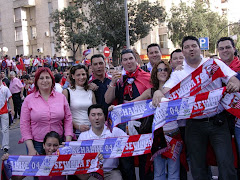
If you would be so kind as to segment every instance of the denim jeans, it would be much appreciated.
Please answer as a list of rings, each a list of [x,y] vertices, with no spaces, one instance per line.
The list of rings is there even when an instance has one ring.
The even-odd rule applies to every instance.
[[[43,148],[43,142],[34,141],[33,139],[33,143],[35,150],[39,153],[37,154],[42,154],[44,149]],[[27,149],[27,155],[28,153],[28,147]]]
[[[213,148],[216,156],[219,172],[219,178],[225,180],[237,180],[237,174],[234,165],[234,160],[231,141],[231,135],[229,129],[228,123],[226,122],[221,126],[213,124],[214,120],[206,121],[201,121],[194,119],[187,120],[185,139],[186,139],[187,148],[190,158],[191,169],[192,175],[194,180],[208,180],[208,171],[206,158],[207,150],[207,145],[209,140]]]
[[[179,180],[180,178],[180,155],[179,153],[178,157],[175,161],[169,158],[162,158],[161,155],[156,156],[154,159],[154,180],[167,180],[165,179],[172,180]],[[168,167],[167,166],[168,172],[167,170],[168,178],[166,178],[166,171],[165,166],[166,168],[166,162]]]

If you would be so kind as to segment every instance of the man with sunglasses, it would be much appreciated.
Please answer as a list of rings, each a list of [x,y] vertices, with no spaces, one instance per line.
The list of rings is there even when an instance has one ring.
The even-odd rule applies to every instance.
[[[219,104],[217,112],[211,113],[193,118],[194,119],[187,119],[185,136],[188,153],[190,158],[191,170],[193,179],[201,179],[203,180],[208,179],[207,154],[207,146],[209,141],[212,146],[215,153],[219,170],[219,179],[227,179],[236,180],[237,176],[236,171],[234,167],[234,161],[231,142],[231,135],[229,129],[228,123],[223,121],[226,120],[223,107]],[[168,91],[180,82],[202,64],[207,61],[207,58],[203,58],[200,54],[201,52],[200,48],[200,44],[197,38],[193,36],[185,36],[182,41],[182,50],[185,57],[185,60],[183,64],[183,70],[179,71],[174,71],[168,81],[164,85],[164,92],[156,91],[153,98],[153,104],[158,105],[162,96],[160,94]],[[238,79],[234,76],[237,74],[222,62],[218,60],[215,60],[223,72],[228,77],[219,78],[215,80],[211,83],[205,88],[200,91],[201,93],[217,89],[222,87],[224,82],[227,86],[227,92],[238,92],[240,87],[240,83]]]
[[[147,89],[152,87],[150,80],[150,73],[144,71],[137,66],[137,61],[135,55],[133,51],[129,49],[124,49],[121,53],[121,65],[123,66],[122,77],[119,77],[119,72],[115,72],[112,76],[112,80],[105,94],[105,99],[106,103],[111,104],[117,98],[118,104],[122,104],[132,100],[136,98],[141,94]],[[121,170],[124,180],[132,180],[136,179],[135,172],[134,161],[134,157],[128,157],[124,158],[121,158],[120,161]],[[152,179],[147,177],[146,176],[145,171],[146,157],[144,154],[139,157],[139,175],[141,180],[146,179]],[[126,123],[119,125],[119,127],[126,132],[128,132],[128,127]]]

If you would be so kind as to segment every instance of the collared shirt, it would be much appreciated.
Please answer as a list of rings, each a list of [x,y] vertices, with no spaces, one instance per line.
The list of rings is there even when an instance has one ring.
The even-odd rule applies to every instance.
[[[123,131],[120,129],[116,127],[113,128],[112,133],[110,131],[107,127],[108,126],[104,126],[104,128],[102,134],[99,136],[96,135],[92,130],[92,128],[90,128],[90,130],[83,132],[79,135],[78,141],[84,140],[97,139],[103,138],[116,137],[127,136],[127,134]],[[113,158],[115,159],[105,159],[103,162],[103,168],[105,172],[111,171],[112,169],[117,168],[119,163],[119,159],[117,158]]]
[[[21,92],[22,88],[23,88],[23,84],[22,84],[21,80],[15,77],[16,78],[14,78],[10,81],[10,85],[9,88],[12,94],[18,93]]]
[[[224,63],[222,61],[218,60],[215,59],[215,61],[219,66],[224,74],[228,76],[227,77],[219,78],[214,81],[202,90],[200,91],[201,93],[209,91],[223,87],[222,86],[222,82],[226,84],[227,84],[229,80],[231,77],[236,75],[236,73],[232,70]],[[173,71],[169,79],[164,85],[164,87],[171,88],[172,88],[180,82],[195,70],[197,68],[194,68],[190,66],[184,60],[183,65],[183,70],[179,71]],[[216,113],[212,114],[210,114],[198,117],[195,117],[195,119],[199,119],[207,117],[211,117],[215,115]],[[200,63],[198,66],[198,67],[208,60],[207,58],[202,58]],[[217,112],[219,113],[224,110],[223,109],[222,105],[219,105],[218,110]]]
[[[102,81],[98,79],[95,79],[93,75],[92,77],[92,81],[90,81],[90,83],[92,82],[96,84],[98,87],[99,88],[95,91],[94,92],[96,99],[97,104],[99,104],[103,105],[104,109],[104,112],[106,116],[107,114],[108,108],[110,105],[105,102],[105,98],[104,96],[106,92],[111,81],[111,79],[106,73],[104,80]]]
[[[51,131],[56,131],[61,136],[63,136],[63,127],[64,129],[64,136],[73,136],[73,132],[72,117],[68,103],[64,95],[53,90],[49,97],[47,101],[40,95],[39,91],[34,92],[26,97],[22,105],[20,123],[20,128],[23,142],[29,139],[31,139],[42,143],[46,134]]]

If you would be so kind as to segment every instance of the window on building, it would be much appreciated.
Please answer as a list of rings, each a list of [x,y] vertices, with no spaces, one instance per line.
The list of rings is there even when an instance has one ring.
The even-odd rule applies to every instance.
[[[52,14],[53,10],[52,2],[48,2],[48,5],[49,15]]]
[[[23,40],[22,31],[22,27],[16,27],[15,30],[15,40],[18,41]]]
[[[0,43],[4,42],[2,40],[2,31],[0,29]]]
[[[23,46],[17,46],[16,49],[16,54],[24,54],[23,50]]]
[[[36,26],[32,26],[30,27],[31,33],[31,37],[32,39],[36,39],[37,35],[37,33]]]
[[[168,38],[167,40],[167,34],[163,34],[159,36],[160,42],[161,43],[159,43],[161,48],[168,48],[168,43],[167,42]]]
[[[1,11],[0,13],[0,23],[1,21]]]
[[[35,7],[30,7],[29,10],[30,20],[35,20],[36,16],[36,14]]]
[[[15,8],[14,11],[14,20],[15,22],[19,22],[21,19],[21,8]]]

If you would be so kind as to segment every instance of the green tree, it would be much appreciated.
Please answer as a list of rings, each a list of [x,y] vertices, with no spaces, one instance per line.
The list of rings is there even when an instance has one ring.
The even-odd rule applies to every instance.
[[[233,35],[231,36],[236,35],[237,35],[237,40],[235,40],[235,44],[236,48],[238,51],[239,53],[240,47],[240,23],[239,22],[237,23],[231,23],[231,26],[229,27],[230,35]]]
[[[169,36],[171,40],[175,46],[180,45],[182,40],[184,36],[191,35],[198,37],[209,37],[209,47],[210,52],[214,52],[217,40],[221,36],[226,36],[228,31],[224,29],[220,34],[219,32],[223,27],[227,25],[227,21],[225,17],[221,16],[217,13],[210,10],[208,1],[196,0],[193,6],[187,6],[186,3],[182,2],[177,6],[173,6],[170,11],[171,15],[168,21],[168,28],[170,31]]]
[[[73,59],[75,62],[76,58],[76,53],[81,45],[92,42],[92,35],[95,30],[93,27],[91,30],[87,30],[86,26],[85,25],[87,21],[87,19],[84,13],[78,7],[74,6],[67,6],[69,7],[65,8],[61,11],[57,10],[53,12],[51,16],[54,22],[54,26],[53,30],[55,34],[55,48],[58,52],[62,49],[68,50],[72,51],[73,55]],[[97,41],[95,37],[95,41],[91,43],[94,44],[98,43],[101,41]]]
[[[84,3],[88,6],[89,12],[88,21],[90,30],[94,27],[98,29],[97,39],[100,35],[102,42],[113,49],[112,55],[114,64],[116,64],[118,59],[120,50],[126,45],[125,17],[124,12],[124,0],[88,0]],[[128,3],[129,21],[130,44],[132,45],[139,40],[147,36],[152,27],[158,24],[158,22],[163,22],[166,16],[163,9],[159,3],[150,3],[147,1],[145,1],[139,4],[132,2]],[[77,7],[82,7],[82,2],[76,1]]]

